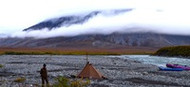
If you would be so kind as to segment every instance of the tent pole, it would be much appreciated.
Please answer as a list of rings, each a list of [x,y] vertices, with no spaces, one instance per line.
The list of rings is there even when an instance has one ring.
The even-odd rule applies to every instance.
[[[86,53],[86,63],[90,62],[88,60],[88,53]]]

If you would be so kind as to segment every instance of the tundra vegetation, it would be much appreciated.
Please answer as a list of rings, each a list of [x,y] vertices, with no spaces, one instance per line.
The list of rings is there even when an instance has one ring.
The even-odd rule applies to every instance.
[[[103,49],[99,48],[95,49],[88,48],[78,49],[65,49],[67,48],[59,49],[43,48],[0,48],[0,54],[3,55],[86,55],[88,53],[90,55],[114,55],[131,54],[151,54],[155,52],[157,50],[155,49],[145,49],[141,48],[137,49],[129,49],[125,48],[121,49]]]
[[[21,83],[25,82],[26,80],[27,79],[23,77],[19,77],[15,79],[14,82]]]
[[[14,82],[18,83],[18,86],[21,87],[26,87],[25,83],[26,79],[25,77],[19,77],[15,79]]]
[[[62,76],[59,76],[55,78],[55,83],[51,85],[49,83],[48,86],[51,87],[88,87],[86,86],[90,85],[90,80],[86,79],[86,80],[82,78],[80,79],[76,79],[72,80]],[[15,79],[14,82],[18,83],[19,87],[22,87],[27,85],[23,83],[26,81],[26,78],[22,77],[19,77]],[[36,86],[40,86],[41,85],[35,84]]]
[[[4,67],[2,66],[4,65],[0,64],[0,68]]]
[[[86,87],[90,84],[90,80],[86,79],[88,80],[83,80],[83,78],[82,78],[78,80],[77,79],[75,80],[71,80],[62,76],[57,76],[59,77],[55,78],[55,82],[56,81],[53,85],[53,87]]]
[[[190,58],[190,46],[174,46],[172,47],[164,47],[160,49],[156,52],[155,51],[154,55],[162,56],[175,57],[185,57]]]

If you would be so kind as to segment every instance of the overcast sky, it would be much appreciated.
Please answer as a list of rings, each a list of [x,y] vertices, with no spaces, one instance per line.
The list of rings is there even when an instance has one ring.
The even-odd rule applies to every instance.
[[[91,20],[86,25],[82,26],[78,25],[77,29],[76,30],[76,26],[68,27],[73,31],[77,31],[79,27],[81,30],[84,26],[86,30],[81,34],[83,34],[85,32],[91,33],[96,31],[88,31],[88,28],[94,28],[99,25],[98,21],[102,21],[107,23],[105,23],[100,25],[101,26],[107,27],[111,24],[116,30],[117,28],[115,27],[119,27],[118,29],[125,26],[126,25],[130,26],[130,24],[134,24],[138,27],[145,26],[143,27],[148,28],[155,31],[165,33],[163,32],[174,34],[181,34],[190,35],[190,4],[190,0],[0,0],[0,33],[11,34],[18,35],[16,34],[21,34],[20,30],[21,31],[25,28],[29,27],[42,21],[48,19],[65,15],[81,13],[89,11],[98,10],[121,9],[133,8],[135,10],[127,14],[123,14],[116,17],[111,18],[99,16],[98,17]],[[61,31],[63,32],[59,35],[68,33],[72,31],[63,31]],[[60,32],[60,29],[56,31],[51,32],[51,34],[53,33]],[[120,21],[117,23],[113,22],[109,22],[115,20]],[[76,35],[80,34],[82,32],[77,32]],[[106,30],[102,30],[106,32],[108,31]],[[94,25],[92,27],[92,24],[96,24]],[[60,28],[63,30],[65,29]],[[46,32],[47,34],[47,31],[43,31]],[[121,20],[124,19],[126,20]]]

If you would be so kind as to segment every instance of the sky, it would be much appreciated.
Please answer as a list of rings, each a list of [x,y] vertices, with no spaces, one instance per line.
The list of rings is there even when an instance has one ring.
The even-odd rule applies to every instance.
[[[0,0],[0,33],[7,34],[16,37],[38,36],[41,37],[68,36],[73,36],[83,34],[94,33],[107,34],[115,32],[123,32],[146,31],[152,31],[160,33],[175,34],[186,35],[190,35],[190,9],[189,0]],[[101,15],[89,20],[88,22],[82,25],[76,25],[69,27],[62,27],[58,29],[52,31],[48,31],[45,29],[41,31],[36,31],[28,33],[21,31],[24,29],[45,20],[66,15],[77,14],[97,10],[125,9],[129,8],[135,9],[133,11],[112,17],[108,17]],[[44,32],[46,35],[39,36],[39,32]]]

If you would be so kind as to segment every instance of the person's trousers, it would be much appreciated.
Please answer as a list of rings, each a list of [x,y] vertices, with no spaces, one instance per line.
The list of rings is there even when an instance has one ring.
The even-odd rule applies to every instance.
[[[47,83],[45,84],[49,84],[49,83],[47,78],[43,78],[42,76],[41,80],[42,78],[42,87],[44,86],[45,82]]]

